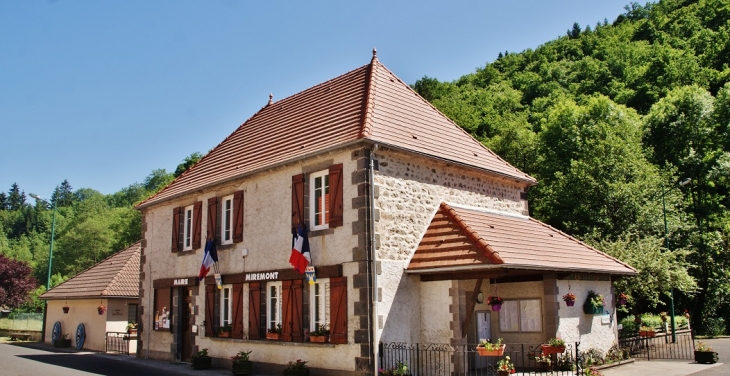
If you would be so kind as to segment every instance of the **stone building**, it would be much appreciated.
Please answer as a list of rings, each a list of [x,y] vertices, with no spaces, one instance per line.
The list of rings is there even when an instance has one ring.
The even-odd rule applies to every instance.
[[[320,375],[376,374],[380,342],[472,344],[478,335],[505,337],[505,341],[538,343],[559,334],[568,340],[581,340],[605,348],[616,338],[615,318],[609,325],[557,304],[569,286],[583,300],[589,288],[612,300],[611,277],[636,273],[628,266],[528,217],[526,190],[537,182],[497,156],[440,113],[379,62],[374,51],[371,63],[291,96],[265,105],[190,169],[157,194],[136,206],[144,216],[140,273],[140,356],[188,360],[196,350],[207,348],[215,363],[224,367],[238,351],[249,350],[258,371],[280,372],[290,360],[303,359]],[[311,284],[289,264],[293,235],[300,227],[306,228],[317,283]],[[210,273],[221,274],[221,289],[211,276],[197,280],[207,241],[215,242],[219,261]],[[497,291],[505,300],[505,327],[497,314],[480,315],[488,310],[480,296]],[[329,343],[311,343],[307,334],[323,324],[330,331]],[[280,340],[266,340],[267,332],[282,324]],[[477,333],[476,327],[491,329]]]

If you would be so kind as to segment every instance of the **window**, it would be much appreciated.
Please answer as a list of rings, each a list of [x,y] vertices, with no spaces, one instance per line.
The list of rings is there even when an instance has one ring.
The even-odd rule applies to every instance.
[[[154,313],[154,319],[153,330],[171,330],[171,325],[172,315],[171,315],[172,299],[171,288],[156,288],[154,291],[154,301],[153,305],[155,310]]]
[[[310,305],[310,331],[313,331],[322,326],[328,329],[330,328],[330,324],[329,320],[330,316],[330,290],[329,279],[318,279],[315,283],[310,285]]]
[[[221,235],[220,233],[221,244],[233,244],[233,202],[234,196],[230,195],[222,198],[221,205]]]
[[[282,282],[272,282],[267,284],[267,329],[276,328],[278,324],[282,324]]]
[[[541,299],[523,299],[521,300],[505,300],[499,313],[500,331],[505,332],[542,332],[542,326]]]
[[[128,323],[137,323],[138,304],[128,304]]]
[[[326,170],[311,174],[310,179],[310,221],[312,230],[316,230],[328,228],[330,207],[329,186],[329,171]]]
[[[221,327],[232,324],[232,300],[232,285],[223,285],[220,294],[220,325]]]
[[[184,228],[183,237],[183,246],[182,251],[193,250],[192,244],[193,222],[193,205],[189,205],[183,209],[183,230]]]

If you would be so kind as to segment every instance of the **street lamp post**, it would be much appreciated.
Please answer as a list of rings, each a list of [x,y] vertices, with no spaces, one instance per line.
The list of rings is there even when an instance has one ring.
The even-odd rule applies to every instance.
[[[676,343],[676,329],[674,299],[674,289],[672,285],[670,288],[670,319],[672,335],[672,343]],[[666,208],[665,197],[666,191],[664,185],[662,185],[662,203],[664,227],[665,243],[665,248],[669,251],[668,229],[666,213]],[[687,178],[670,188],[670,191],[675,188],[681,187],[689,183],[692,179]]]
[[[52,223],[50,244],[49,259],[48,271],[47,276],[47,291],[50,289],[52,264],[53,250],[55,230],[55,225],[56,205],[48,201],[33,193],[29,193],[30,197],[34,198],[35,200],[43,202],[53,208],[52,217]],[[44,309],[42,327],[42,342],[45,342],[46,323],[47,315],[47,300],[44,300]]]

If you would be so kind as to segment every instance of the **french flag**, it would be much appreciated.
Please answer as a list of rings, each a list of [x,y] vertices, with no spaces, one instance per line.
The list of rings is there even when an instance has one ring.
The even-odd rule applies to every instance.
[[[199,280],[203,280],[209,272],[211,267],[214,263],[218,262],[217,250],[216,249],[215,240],[208,240],[206,243],[204,256],[199,274]]]
[[[303,274],[306,268],[311,262],[311,258],[306,230],[300,226],[297,232],[293,234],[293,246],[289,262],[295,269],[299,273]]]

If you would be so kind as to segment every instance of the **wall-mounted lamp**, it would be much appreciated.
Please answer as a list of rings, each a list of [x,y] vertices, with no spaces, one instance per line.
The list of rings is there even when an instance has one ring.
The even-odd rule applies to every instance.
[[[248,248],[244,248],[241,250],[242,256],[243,258],[247,257],[249,252]]]

